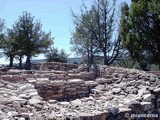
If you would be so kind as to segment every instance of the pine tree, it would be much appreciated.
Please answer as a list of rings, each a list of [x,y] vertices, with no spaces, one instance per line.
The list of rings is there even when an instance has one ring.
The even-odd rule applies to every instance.
[[[160,26],[160,1],[156,0],[151,0],[153,1],[147,0],[132,0],[132,2],[130,8],[129,7],[127,4],[123,4],[121,11],[122,11],[121,20],[121,24],[120,28],[121,37],[123,44],[128,50],[132,58],[140,63],[141,63],[142,67],[146,67],[148,64],[153,63],[159,64],[159,68],[160,66],[160,30],[159,32]]]
[[[27,69],[30,69],[31,65],[30,61],[31,61],[32,56],[34,56],[41,53],[45,52],[50,46],[53,42],[53,37],[52,39],[51,34],[50,32],[46,33],[43,31],[42,30],[42,25],[39,21],[35,21],[33,16],[30,13],[26,12],[22,12],[24,13],[20,16],[19,17],[18,21],[13,25],[13,29],[12,29],[14,36],[11,38],[14,39],[15,43],[17,47],[17,53],[20,57],[20,58],[24,55],[26,55],[27,56],[26,61],[26,65]],[[21,59],[20,60],[21,62]]]

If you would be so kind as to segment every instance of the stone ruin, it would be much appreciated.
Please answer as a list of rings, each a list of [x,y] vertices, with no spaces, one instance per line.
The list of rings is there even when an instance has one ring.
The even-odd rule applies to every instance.
[[[124,68],[99,65],[94,70],[94,66],[89,73],[85,65],[79,65],[60,63],[43,63],[41,64],[32,64],[32,70],[21,70],[11,69],[5,73],[1,71],[0,84],[0,120],[135,120],[142,119],[142,116],[137,116],[132,116],[132,114],[139,115],[151,115],[149,116],[143,116],[147,120],[160,120],[160,74],[157,73],[157,75],[143,71],[141,71],[134,69],[126,69]]]

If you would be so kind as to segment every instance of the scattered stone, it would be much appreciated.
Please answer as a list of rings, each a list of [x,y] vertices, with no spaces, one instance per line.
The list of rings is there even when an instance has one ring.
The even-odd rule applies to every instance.
[[[97,83],[102,84],[109,84],[113,82],[113,80],[111,79],[101,78],[97,78],[96,81]]]
[[[50,85],[51,84],[55,86],[62,86],[67,82],[63,80],[54,80],[56,81],[51,81]]]
[[[159,78],[152,74],[137,70],[133,69],[127,69],[114,67],[104,66],[99,66],[99,73],[95,75],[94,71],[90,72],[85,71],[81,68],[73,70],[74,65],[65,64],[65,67],[56,63],[52,63],[56,66],[53,66],[51,62],[41,67],[41,71],[31,71],[22,70],[17,71],[13,69],[6,74],[1,75],[0,86],[0,119],[4,120],[6,119],[10,120],[14,119],[19,120],[28,120],[26,119],[35,120],[82,120],[86,119],[91,120],[123,119],[126,113],[135,112],[133,113],[151,112],[159,109],[159,102],[160,100],[159,95],[160,91]],[[19,81],[18,79],[22,80],[24,81]],[[50,69],[55,68],[52,70]]]
[[[69,82],[67,83],[72,84],[83,84],[84,82],[84,80],[78,79],[72,79],[67,81]]]
[[[149,102],[155,97],[151,94],[146,94],[144,95],[143,96],[143,101],[145,102]]]
[[[48,115],[48,116],[47,120],[56,120],[56,113],[52,111],[52,113]]]
[[[114,116],[118,115],[119,111],[119,108],[113,107],[111,108],[109,108],[108,111],[112,113]]]
[[[29,103],[30,105],[34,105],[37,104],[41,102],[41,100],[37,99],[29,99]]]
[[[132,89],[131,89],[130,93],[133,94],[138,94],[138,89],[134,88]]]
[[[121,92],[121,88],[114,88],[112,89],[113,93],[113,94],[117,94]]]
[[[159,93],[160,93],[160,88],[156,88],[154,91],[154,92]]]
[[[76,99],[76,100],[71,101],[71,105],[72,104],[76,106],[78,106],[82,105],[82,101],[80,99]]]

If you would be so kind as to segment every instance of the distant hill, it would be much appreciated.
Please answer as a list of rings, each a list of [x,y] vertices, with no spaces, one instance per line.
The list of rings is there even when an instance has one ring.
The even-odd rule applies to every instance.
[[[83,62],[82,58],[67,58],[67,63],[74,64],[81,64]],[[32,62],[30,63],[42,63],[48,61],[45,59],[34,59],[30,61]]]
[[[83,61],[83,59],[81,58],[67,58],[67,63],[74,64],[81,64]]]
[[[30,61],[32,62],[30,63],[40,63],[47,62],[47,60],[45,59],[34,59]]]

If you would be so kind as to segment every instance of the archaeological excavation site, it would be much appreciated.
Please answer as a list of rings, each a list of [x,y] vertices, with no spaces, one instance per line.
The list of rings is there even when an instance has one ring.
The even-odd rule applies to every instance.
[[[69,64],[65,63],[47,62],[49,63],[42,63],[32,64],[32,70],[25,70],[11,69],[7,71],[1,71],[0,82],[0,120],[160,120],[160,74],[156,73],[151,73],[134,69],[129,69],[118,67],[114,67],[102,65],[98,65],[91,68],[90,72],[87,71],[87,67],[84,65]]]

